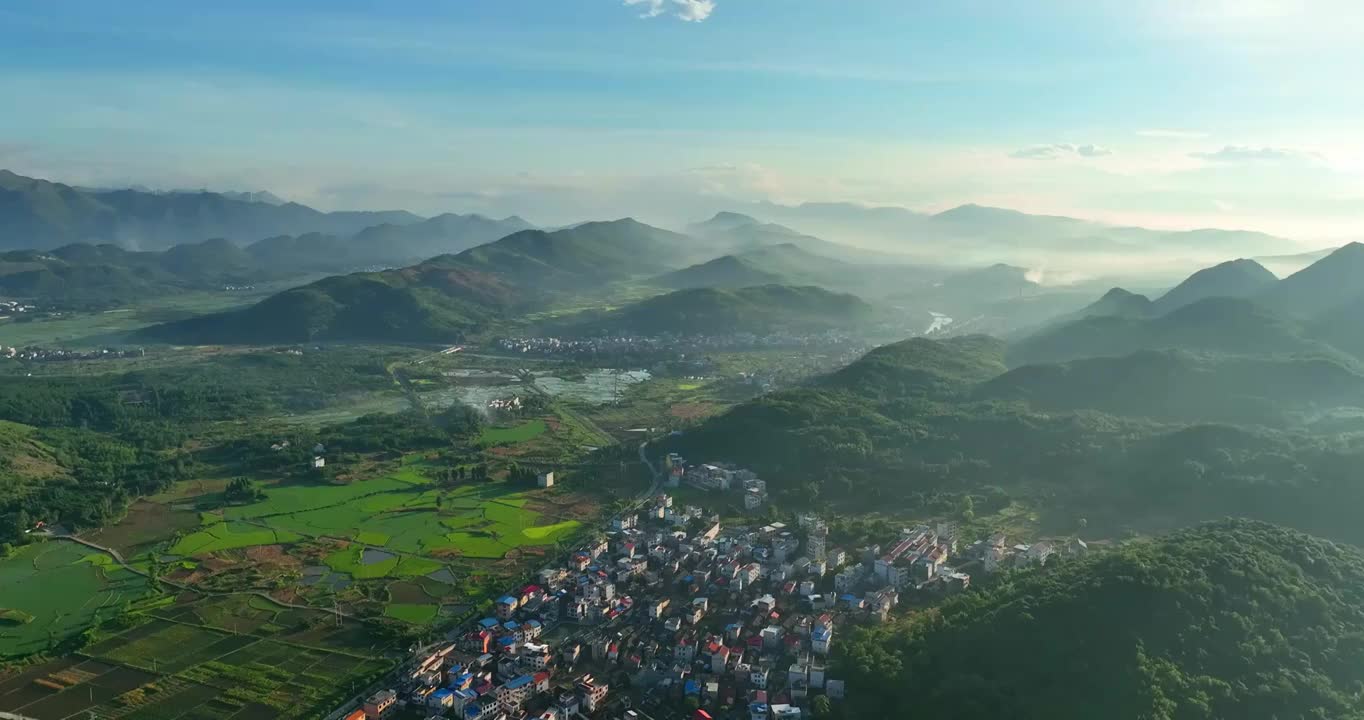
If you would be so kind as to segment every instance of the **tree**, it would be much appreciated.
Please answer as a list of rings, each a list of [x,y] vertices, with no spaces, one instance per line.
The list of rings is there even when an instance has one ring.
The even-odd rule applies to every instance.
[[[832,716],[832,705],[828,695],[818,695],[812,701],[812,711],[815,718],[828,718]]]

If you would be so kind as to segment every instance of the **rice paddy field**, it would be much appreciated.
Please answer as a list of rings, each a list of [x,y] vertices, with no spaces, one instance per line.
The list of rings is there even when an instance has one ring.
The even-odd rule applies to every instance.
[[[21,656],[44,651],[81,632],[86,628],[117,615],[124,605],[147,595],[149,591],[146,579],[112,564],[107,555],[68,542],[46,542],[24,546],[0,563],[0,656]]]
[[[105,638],[76,655],[57,658],[0,678],[0,708],[39,720],[70,720],[92,718],[132,718],[140,720],[264,720],[320,717],[340,700],[391,668],[395,660],[380,649],[383,640],[367,634],[362,627],[338,628],[317,620],[326,614],[283,609],[239,598],[202,598],[173,604],[149,614],[149,621]]]

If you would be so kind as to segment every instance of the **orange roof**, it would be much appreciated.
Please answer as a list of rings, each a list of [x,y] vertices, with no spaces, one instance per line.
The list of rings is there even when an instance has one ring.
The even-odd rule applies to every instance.
[[[362,710],[355,710],[355,711],[346,716],[344,720],[366,720],[366,713]]]

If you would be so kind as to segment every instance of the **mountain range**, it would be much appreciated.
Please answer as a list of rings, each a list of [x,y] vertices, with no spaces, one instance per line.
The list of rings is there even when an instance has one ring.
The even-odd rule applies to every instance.
[[[1177,349],[1231,353],[1287,353],[1344,351],[1359,358],[1364,350],[1364,286],[1364,246],[1354,242],[1336,250],[1280,281],[1254,260],[1235,260],[1197,272],[1155,301],[1117,288],[1078,312],[1058,318],[1043,329],[1016,342],[1010,353],[1010,364],[1062,361],[1097,356],[1120,355],[1142,349]]]
[[[296,203],[274,204],[209,192],[189,193],[154,193],[131,190],[79,190],[63,184],[22,176],[0,169],[0,249],[46,249],[74,243],[110,243],[133,249],[156,250],[221,237],[243,245],[273,235],[318,232],[349,235],[376,224],[405,224],[420,221],[419,217],[403,211],[351,211],[324,213]]]
[[[493,319],[509,320],[564,293],[591,292],[608,283],[647,278],[688,263],[697,253],[688,237],[625,219],[611,222],[587,223],[558,231],[523,230],[455,254],[440,255],[413,266],[383,271],[330,277],[268,298],[253,307],[151,328],[149,336],[184,342],[267,342],[350,339],[454,342],[484,329]]]
[[[934,214],[922,213],[898,207],[866,207],[849,203],[813,203],[786,205],[764,202],[744,208],[747,214],[769,221],[792,225],[824,238],[876,250],[911,255],[916,261],[964,266],[1001,262],[1030,266],[1047,265],[1092,271],[1102,263],[1107,270],[1125,269],[1132,273],[1132,261],[1140,257],[1148,268],[1163,270],[1189,262],[1206,262],[1232,255],[1279,255],[1299,252],[1300,248],[1292,241],[1258,232],[1205,229],[1186,231],[1164,231],[1133,227],[1122,227],[1059,216],[1033,215],[1012,210],[968,204]]]

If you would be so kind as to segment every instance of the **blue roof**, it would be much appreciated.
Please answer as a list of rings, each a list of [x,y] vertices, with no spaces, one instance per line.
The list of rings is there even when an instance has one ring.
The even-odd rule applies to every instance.
[[[465,716],[471,718],[479,716],[481,713],[481,707],[476,704],[470,704],[465,706]]]
[[[479,625],[486,629],[487,628],[491,628],[499,625],[499,621],[494,618],[486,618],[479,621]]]
[[[516,641],[514,637],[503,637],[498,640],[499,644],[504,645],[514,645]]]
[[[506,683],[506,687],[513,689],[523,687],[533,682],[533,677],[529,675],[522,675]]]
[[[857,597],[852,594],[845,594],[840,596],[840,600],[849,601],[856,601]]]
[[[684,685],[684,693],[691,694],[699,693],[699,684],[694,680],[687,680]]]
[[[831,629],[825,626],[819,626],[812,629],[812,637],[818,638],[827,639],[831,636]]]
[[[519,601],[515,598],[510,596],[503,596],[496,601],[500,604],[513,605],[517,605]]]
[[[454,691],[454,696],[467,701],[477,697],[477,693],[471,690],[462,690]]]
[[[525,625],[527,626],[536,628],[541,627],[541,623],[538,620],[532,619],[526,622]]]
[[[446,689],[438,689],[432,693],[432,697],[438,698],[442,698],[449,697],[453,698],[454,693],[450,690]]]
[[[518,628],[519,624],[514,621],[508,621],[502,626],[508,630],[514,630]]]

